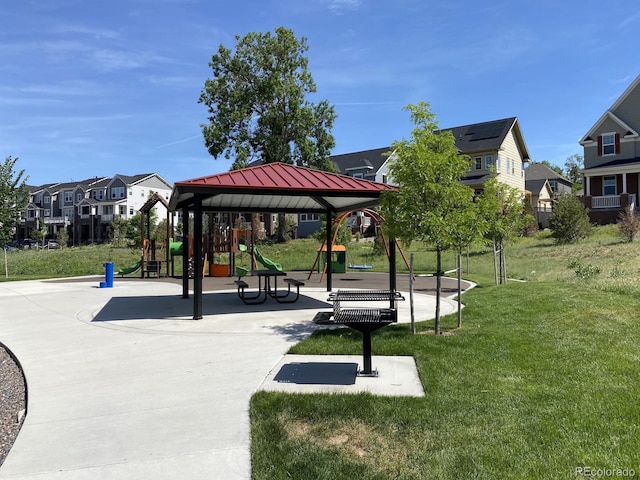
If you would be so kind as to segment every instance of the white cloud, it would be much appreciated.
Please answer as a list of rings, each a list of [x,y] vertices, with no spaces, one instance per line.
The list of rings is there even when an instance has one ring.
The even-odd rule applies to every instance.
[[[362,5],[362,0],[321,0],[323,4],[327,5],[330,10],[335,13],[340,13],[345,10],[356,10]]]

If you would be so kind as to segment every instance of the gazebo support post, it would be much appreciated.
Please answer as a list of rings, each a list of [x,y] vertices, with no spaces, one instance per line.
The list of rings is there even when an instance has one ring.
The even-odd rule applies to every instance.
[[[189,208],[185,205],[182,210],[183,216],[183,233],[182,256],[182,284],[183,288],[182,299],[189,299],[189,277],[188,273],[189,259]]]
[[[202,247],[202,197],[196,196],[194,200],[194,287],[193,319],[198,320],[202,318],[202,272],[203,268]]]
[[[327,292],[332,292],[332,270],[331,266],[332,250],[332,235],[331,228],[332,230],[333,220],[332,213],[331,209],[327,209],[326,230],[326,261],[325,266],[327,277]]]
[[[390,308],[393,309],[395,308],[395,303],[393,294],[395,293],[397,287],[396,282],[396,239],[391,237],[389,244],[389,288],[392,293],[390,301]]]

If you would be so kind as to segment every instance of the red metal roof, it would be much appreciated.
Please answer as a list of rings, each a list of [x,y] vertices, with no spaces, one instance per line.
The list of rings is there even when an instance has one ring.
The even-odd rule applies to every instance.
[[[201,198],[204,209],[226,211],[255,211],[322,212],[330,208],[335,211],[347,211],[377,204],[383,191],[396,190],[395,186],[317,170],[281,163],[269,163],[253,167],[182,181],[175,183],[169,207],[173,210],[192,204],[196,197]]]
[[[196,186],[209,187],[214,186],[232,188],[272,189],[281,192],[285,190],[312,190],[317,192],[340,191],[348,190],[366,192],[377,192],[396,189],[393,186],[333,173],[276,162],[193,179],[176,182],[175,186]]]

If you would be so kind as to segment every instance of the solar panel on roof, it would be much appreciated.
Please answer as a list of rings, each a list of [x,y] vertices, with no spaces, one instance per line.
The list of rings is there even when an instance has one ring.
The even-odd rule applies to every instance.
[[[499,137],[503,131],[505,126],[505,122],[499,122],[486,125],[483,125],[476,130],[471,141],[485,140]]]

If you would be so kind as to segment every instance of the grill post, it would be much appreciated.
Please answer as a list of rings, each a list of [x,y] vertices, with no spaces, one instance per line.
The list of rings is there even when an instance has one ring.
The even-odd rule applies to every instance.
[[[372,375],[372,359],[371,336],[371,332],[369,328],[362,330],[363,340],[363,369],[360,373],[364,375]]]

